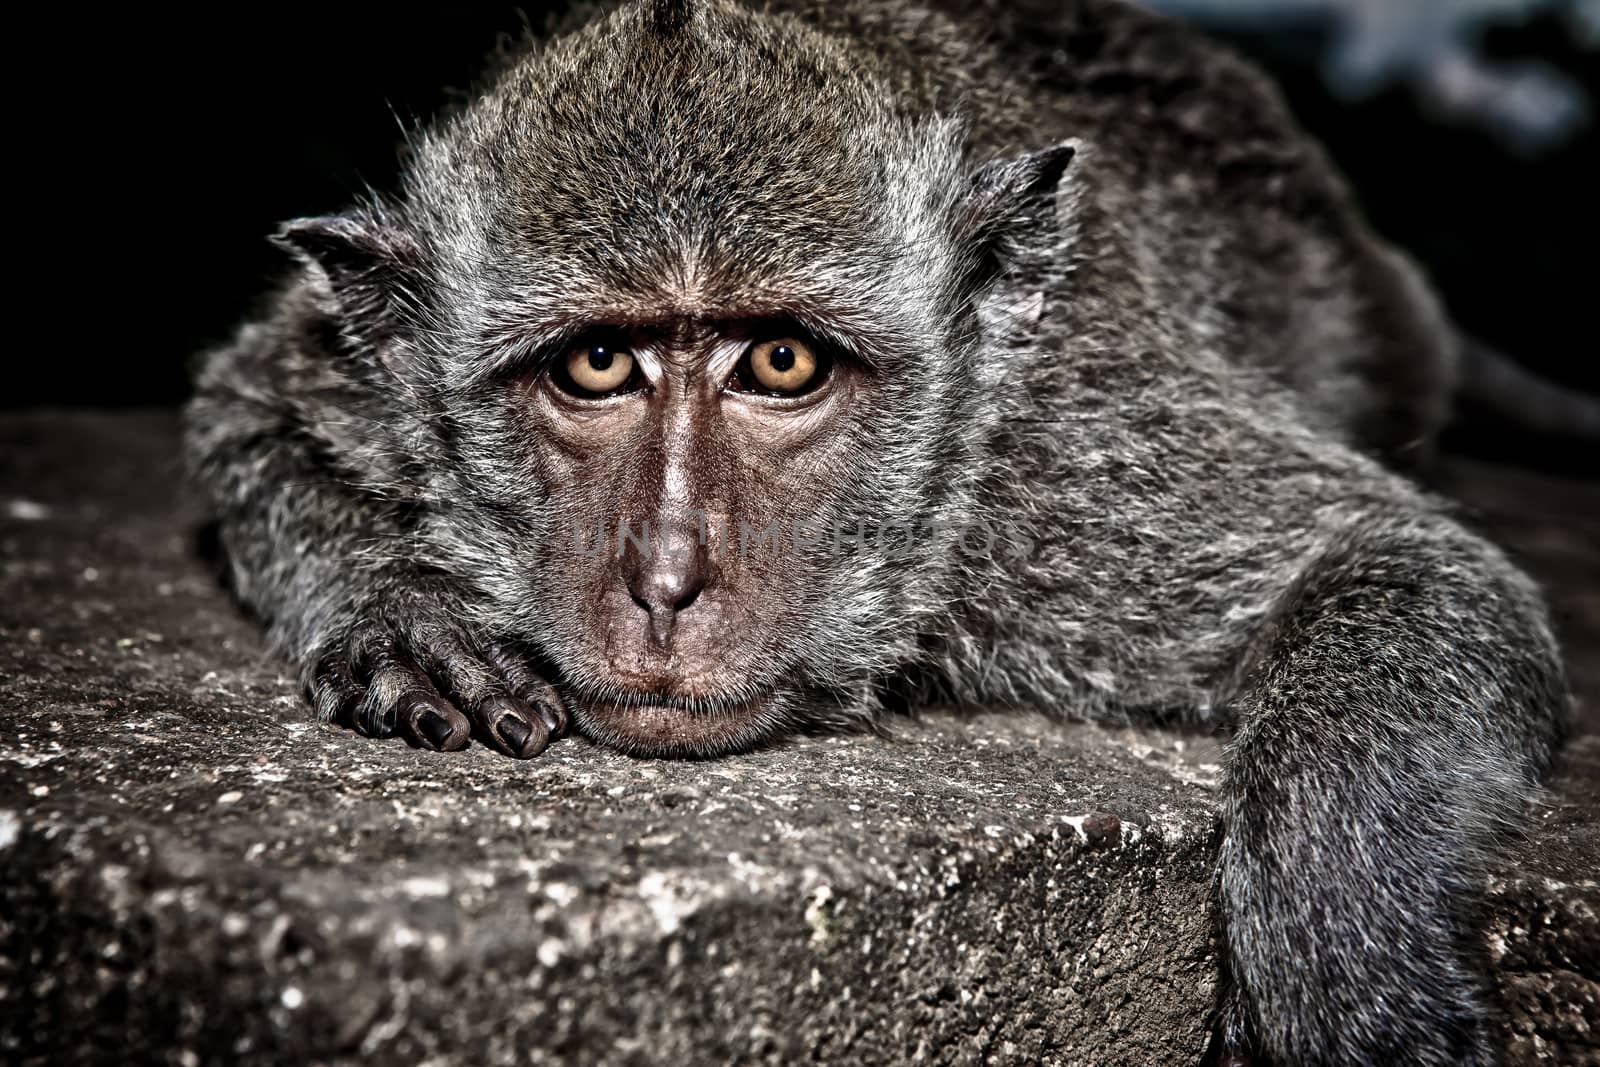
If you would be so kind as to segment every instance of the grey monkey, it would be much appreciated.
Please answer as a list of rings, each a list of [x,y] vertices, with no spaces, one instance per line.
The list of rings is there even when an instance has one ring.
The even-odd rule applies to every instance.
[[[1497,829],[1516,816],[1559,740],[1565,696],[1561,664],[1533,583],[1395,469],[1424,461],[1456,375],[1458,341],[1417,272],[1364,228],[1330,166],[1254,70],[1174,24],[1108,0],[921,8],[903,0],[771,5],[662,0],[612,9],[503,56],[483,92],[412,139],[400,188],[336,216],[292,221],[276,237],[296,263],[259,318],[205,359],[187,424],[192,465],[215,510],[238,597],[261,616],[324,718],[443,751],[479,741],[526,758],[569,731],[634,754],[731,754],[800,731],[864,727],[902,699],[1029,707],[1113,722],[1159,719],[1230,729],[1218,894],[1227,961],[1216,1054],[1283,1064],[1489,1064],[1498,1060],[1483,977],[1472,956],[1469,910]]]

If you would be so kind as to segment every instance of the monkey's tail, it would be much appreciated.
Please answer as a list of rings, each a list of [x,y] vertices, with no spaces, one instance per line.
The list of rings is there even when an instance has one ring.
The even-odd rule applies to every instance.
[[[1471,337],[1462,336],[1459,388],[1461,398],[1532,432],[1600,443],[1600,398],[1550,381],[1525,368],[1497,350]]]

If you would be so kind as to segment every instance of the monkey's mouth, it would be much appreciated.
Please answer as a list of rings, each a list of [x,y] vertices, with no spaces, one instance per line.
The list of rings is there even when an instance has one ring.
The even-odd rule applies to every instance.
[[[644,693],[609,699],[574,696],[571,702],[575,731],[591,740],[630,755],[675,758],[705,758],[749,750],[772,738],[774,734],[769,695],[748,699],[691,699],[668,695]]]

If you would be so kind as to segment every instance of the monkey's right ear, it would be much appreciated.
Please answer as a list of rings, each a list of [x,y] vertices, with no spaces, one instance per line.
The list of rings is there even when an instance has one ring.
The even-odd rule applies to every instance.
[[[955,235],[967,254],[965,283],[977,297],[976,312],[986,331],[995,337],[1024,338],[1045,314],[1045,293],[1036,269],[1044,262],[1061,229],[1057,211],[1058,193],[1064,174],[1079,153],[1079,142],[1067,141],[1022,157],[994,161],[980,168],[969,181],[965,192],[955,205]]]
[[[980,168],[971,178],[966,191],[956,206],[955,222],[959,237],[990,245],[1006,242],[1018,228],[1029,228],[1049,223],[1055,194],[1063,176],[1078,153],[1078,141],[1067,141],[1021,157],[993,161]]]
[[[347,329],[354,327],[387,332],[397,327],[402,307],[415,305],[415,290],[420,273],[421,247],[410,233],[368,211],[355,211],[345,214],[297,219],[283,224],[271,240],[291,254],[323,282],[341,312]]]

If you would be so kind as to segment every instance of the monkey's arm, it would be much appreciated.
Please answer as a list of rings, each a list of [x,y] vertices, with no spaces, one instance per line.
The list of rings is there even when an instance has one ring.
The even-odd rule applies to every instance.
[[[301,667],[304,686],[323,719],[345,723],[372,737],[403,734],[430,748],[460,748],[474,735],[517,757],[533,756],[566,730],[567,714],[560,697],[511,649],[470,631],[459,608],[462,590],[409,558],[410,519],[419,506],[384,475],[384,465],[399,461],[384,415],[363,409],[354,390],[295,313],[281,313],[275,322],[246,327],[232,345],[211,353],[201,371],[186,424],[187,450],[196,480],[211,500],[236,591],[243,602],[266,620],[273,643]]]
[[[1564,687],[1559,659],[1536,590],[1497,551],[1440,516],[1355,520],[1310,567],[1254,644],[1259,650],[1234,700],[1238,731],[1228,747],[1220,889],[1235,992],[1223,1021],[1224,1039],[1249,1044],[1246,1027],[1275,1063],[1311,1064],[1392,1063],[1471,1065],[1497,1062],[1463,905],[1478,895],[1485,849],[1526,798],[1558,740]]]

